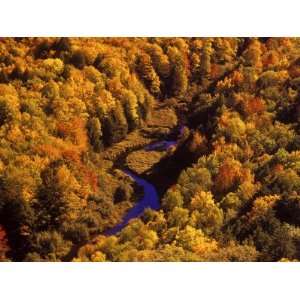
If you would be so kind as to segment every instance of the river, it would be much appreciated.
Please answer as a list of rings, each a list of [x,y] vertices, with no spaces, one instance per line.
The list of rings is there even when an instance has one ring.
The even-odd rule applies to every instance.
[[[155,187],[150,183],[138,176],[127,170],[123,171],[128,175],[140,186],[144,189],[143,193],[143,197],[136,203],[134,207],[131,208],[123,218],[122,222],[118,224],[114,227],[106,231],[104,235],[113,235],[117,233],[123,229],[128,223],[131,219],[139,217],[147,207],[157,211],[160,207],[160,203],[159,199],[158,194]]]
[[[143,213],[146,208],[150,208],[157,211],[160,207],[160,200],[155,186],[150,183],[144,179],[136,175],[132,172],[128,170],[124,170],[123,172],[132,178],[139,186],[143,187],[143,196],[126,214],[123,218],[122,222],[118,224],[114,227],[106,231],[104,234],[108,236],[117,234],[120,231],[128,224],[130,220],[139,217]],[[177,140],[168,141],[164,140],[165,141],[160,141],[149,145],[144,148],[148,151],[157,150],[163,151],[161,150],[167,150],[168,148],[177,144]],[[178,136],[182,135],[184,126],[180,126]]]

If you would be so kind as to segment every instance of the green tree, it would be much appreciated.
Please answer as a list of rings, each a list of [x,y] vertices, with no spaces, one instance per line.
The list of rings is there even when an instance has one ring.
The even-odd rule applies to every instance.
[[[71,248],[72,242],[64,240],[62,236],[58,232],[54,231],[49,232],[45,231],[46,232],[41,232],[37,234],[32,244],[32,249],[31,254],[28,255],[27,260],[32,259],[30,259],[32,254],[38,254],[41,260],[50,261],[61,261],[69,252]]]
[[[176,207],[182,207],[183,205],[183,197],[180,191],[176,189],[171,189],[169,190],[168,190],[162,201],[162,207],[168,211],[174,210],[173,209]]]
[[[170,227],[174,227],[183,228],[187,223],[189,219],[189,213],[188,209],[186,209],[179,207],[175,207],[168,215],[168,223]]]

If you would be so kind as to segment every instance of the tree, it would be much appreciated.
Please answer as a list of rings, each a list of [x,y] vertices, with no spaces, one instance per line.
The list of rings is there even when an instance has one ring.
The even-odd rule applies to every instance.
[[[295,245],[292,238],[288,233],[288,228],[284,225],[283,225],[274,217],[272,212],[269,213],[265,217],[258,219],[255,225],[257,226],[253,233],[251,237],[255,244],[257,249],[261,252],[259,259],[263,261],[277,261],[282,258],[294,258],[296,253]]]
[[[280,199],[280,196],[275,194],[276,195],[268,195],[266,196],[258,197],[254,200],[253,205],[250,212],[249,213],[249,217],[252,219],[264,216],[265,215],[273,208]]]
[[[266,88],[272,86],[282,85],[288,78],[288,73],[285,71],[281,71],[277,72],[273,71],[267,71],[263,73],[262,73],[259,78],[257,84],[260,88]]]
[[[121,184],[123,185],[118,186],[115,192],[114,197],[114,203],[118,203],[124,201],[129,201],[133,193],[133,190],[130,185],[125,184]]]
[[[175,189],[169,189],[164,197],[162,201],[162,207],[168,211],[172,211],[175,207],[182,207],[183,205],[183,197],[180,191],[179,190],[174,188]]]
[[[192,80],[195,81],[199,81],[200,70],[200,66],[201,62],[200,54],[196,53],[193,53],[191,56],[191,66]]]
[[[0,197],[0,202],[4,203],[0,213],[0,218],[2,223],[5,227],[6,232],[9,237],[11,249],[11,254],[12,258],[16,261],[22,261],[24,257],[30,248],[33,231],[35,223],[35,216],[33,211],[29,204],[17,198],[13,199],[6,198],[6,200],[2,199],[5,194]],[[2,188],[0,192],[3,192]]]
[[[11,122],[14,120],[18,119],[20,114],[20,110],[19,100],[18,98],[11,95],[7,95],[5,96],[0,96],[0,126]]]
[[[259,254],[259,253],[256,248],[252,245],[242,245],[238,244],[234,241],[230,241],[230,243],[224,247],[220,248],[216,252],[209,256],[209,261],[214,261],[218,262],[222,261],[229,262],[253,262],[257,261]]]
[[[160,46],[156,44],[151,44],[147,49],[151,58],[155,70],[162,80],[163,80],[167,79],[170,75],[170,69],[171,69],[169,60],[167,55],[165,54]]]
[[[39,58],[43,59],[47,57],[52,45],[51,45],[49,41],[45,40],[36,46],[34,53],[35,57],[35,58]]]
[[[105,262],[106,260],[106,255],[100,251],[97,251],[91,255],[91,261],[94,262]]]
[[[181,188],[181,191],[185,199],[186,200],[190,200],[191,196],[197,189],[208,190],[211,188],[212,184],[212,180],[210,171],[206,168],[202,167],[195,167],[193,168],[189,168],[183,171],[180,175],[178,182]]]
[[[191,219],[194,226],[201,229],[208,234],[210,234],[218,230],[222,226],[223,222],[223,212],[214,201],[213,196],[210,192],[198,191],[192,199],[190,204],[192,212]]]
[[[206,40],[204,45],[203,50],[201,57],[200,69],[200,73],[203,78],[207,78],[209,79],[211,72],[211,57],[213,52],[212,43],[209,39],[207,40]]]
[[[186,209],[179,207],[175,207],[168,215],[168,224],[170,227],[174,227],[183,228],[187,223],[189,219],[189,211]]]
[[[275,181],[273,184],[273,189],[275,190],[279,189],[282,193],[286,193],[299,192],[300,190],[300,178],[296,171],[290,168],[287,169],[282,171],[277,174]]]
[[[41,260],[52,261],[60,261],[69,253],[72,243],[69,241],[65,241],[61,235],[58,232],[54,231],[49,232],[45,231],[46,232],[41,232],[37,234],[34,241],[32,245],[32,254],[36,253],[40,256]]]
[[[104,140],[107,145],[111,145],[114,143],[121,141],[126,135],[128,131],[128,126],[127,122],[122,105],[118,102],[115,107],[112,111],[110,116],[107,116],[105,120],[104,121],[103,128],[103,132]]]
[[[215,38],[213,41],[213,47],[215,51],[215,56],[219,63],[223,64],[232,62],[235,58],[238,47],[238,39],[236,38]]]
[[[85,56],[82,52],[78,51],[74,52],[71,58],[71,63],[77,68],[81,70],[83,69],[86,64],[86,60]]]
[[[144,212],[142,219],[149,229],[153,230],[158,233],[158,235],[162,234],[167,228],[167,222],[165,214],[161,210],[159,211],[155,211],[150,209],[146,209]]]
[[[219,168],[219,169],[218,173],[215,179],[215,186],[217,191],[222,192],[229,190],[233,185],[238,183],[241,177],[241,165],[239,161],[227,158],[222,164]]]
[[[57,83],[53,81],[51,81],[45,85],[42,90],[42,95],[47,98],[51,100],[53,100],[59,97],[59,87]]]
[[[145,82],[146,86],[149,88],[150,92],[154,95],[159,95],[160,93],[160,81],[159,77],[156,73],[152,65],[151,59],[149,55],[145,53],[144,53],[140,55],[139,54],[137,61],[137,69],[142,78]]]
[[[64,224],[62,231],[65,239],[72,241],[75,244],[79,244],[86,243],[89,239],[90,237],[88,228],[86,224],[77,222],[79,223],[68,223]]]
[[[244,53],[243,55],[245,59],[245,64],[249,66],[252,66],[256,68],[261,68],[262,66],[262,60],[261,62],[262,56],[261,58],[262,54],[261,43],[256,39],[252,39],[247,49]]]
[[[64,65],[63,61],[57,58],[53,59],[52,58],[48,58],[48,59],[43,60],[42,65],[46,72],[53,73],[49,75],[51,76],[47,76],[48,78],[51,77],[55,78],[55,77],[60,75],[63,73],[64,69]]]
[[[60,161],[55,162],[42,172],[41,176],[43,181],[43,184],[40,189],[38,196],[39,200],[36,206],[38,213],[38,226],[42,231],[50,228],[59,229],[64,220],[72,221],[76,218],[83,207],[84,202],[80,193],[80,189],[81,187],[77,180],[68,168]]]
[[[218,123],[218,127],[220,134],[220,135],[224,135],[225,137],[229,139],[229,141],[236,142],[242,140],[246,131],[246,125],[237,113],[233,113],[233,114],[225,112],[220,118]]]
[[[197,154],[198,156],[200,153],[204,153],[207,149],[207,140],[205,136],[201,135],[202,134],[198,131],[194,131],[196,132],[193,132],[191,143],[190,142],[189,149],[190,151]]]
[[[5,101],[3,100],[1,101],[0,99],[0,126],[4,125],[9,119],[10,115],[9,109]]]
[[[218,249],[218,245],[216,241],[209,238],[205,236],[205,235],[200,229],[196,229],[188,225],[185,228],[178,233],[176,240],[178,246],[182,246],[185,250],[191,251],[199,255],[201,257],[199,258],[209,255],[209,253],[214,252]]]
[[[231,193],[226,194],[221,201],[220,204],[223,210],[224,208],[225,212],[226,210],[231,209],[237,210],[241,205],[241,201],[236,193],[235,193],[229,192]]]
[[[128,121],[128,126],[130,130],[135,129],[139,124],[139,116],[138,111],[139,107],[136,95],[131,91],[129,90],[124,90],[126,89],[122,90],[122,100],[124,101],[125,111],[126,116]]]
[[[244,111],[246,114],[247,115],[257,114],[261,113],[265,111],[265,103],[261,98],[255,97],[253,98],[248,99],[244,105]]]
[[[168,56],[171,64],[173,68],[172,67],[171,78],[172,83],[171,85],[172,95],[179,97],[183,96],[185,93],[187,89],[188,84],[188,80],[187,71],[185,63],[184,58],[180,52],[176,47],[169,47],[168,50]]]
[[[122,230],[120,234],[119,243],[128,243],[130,247],[135,249],[142,250],[151,249],[155,248],[155,247],[158,242],[158,237],[156,232],[147,228],[148,227],[144,224],[139,219],[135,219],[137,220],[134,220],[127,226]]]
[[[298,197],[294,197],[290,196],[291,197],[285,197],[281,200],[277,201],[274,208],[276,212],[276,216],[283,222],[287,222],[288,223],[296,226],[300,226],[300,214],[299,216],[300,208],[300,201]]]
[[[88,139],[86,127],[86,122],[83,118],[79,117],[75,117],[66,122],[59,122],[57,125],[57,132],[60,137],[65,139],[71,142],[79,152],[87,149],[87,145]]]
[[[96,152],[100,152],[101,151],[103,147],[102,140],[102,136],[103,136],[101,123],[99,119],[100,118],[94,117],[90,119],[88,123],[88,130],[90,142],[93,146],[93,147]]]
[[[66,37],[63,37],[59,39],[54,45],[54,49],[57,51],[63,51],[70,52],[71,50],[71,43],[70,38]]]
[[[273,68],[277,66],[280,60],[279,54],[275,51],[274,50],[270,50],[263,55],[262,60],[263,66],[267,68]]]

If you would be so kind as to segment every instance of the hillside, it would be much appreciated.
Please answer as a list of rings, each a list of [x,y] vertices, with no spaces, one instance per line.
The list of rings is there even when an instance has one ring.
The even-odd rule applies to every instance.
[[[296,38],[0,38],[0,261],[279,261],[300,260],[300,136],[299,131],[300,111],[299,101],[300,81],[300,40]],[[137,182],[123,172],[129,169],[154,186],[160,199],[160,210],[148,209],[114,235],[105,234],[108,230],[121,223],[124,216],[135,207],[145,192]]]

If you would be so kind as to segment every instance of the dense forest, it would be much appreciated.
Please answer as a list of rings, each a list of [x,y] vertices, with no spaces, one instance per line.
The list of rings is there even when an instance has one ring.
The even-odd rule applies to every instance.
[[[300,39],[296,38],[0,38],[0,261],[91,261],[96,262],[115,261],[300,261],[300,177]],[[155,189],[159,198],[159,208],[147,208],[114,233],[109,233],[139,201],[146,192],[126,170],[149,182]]]

